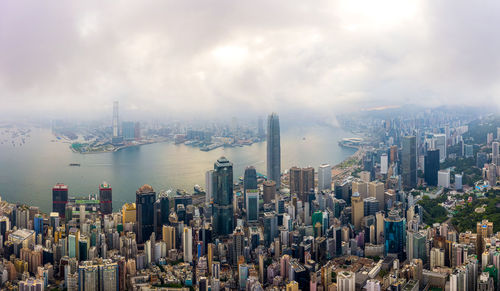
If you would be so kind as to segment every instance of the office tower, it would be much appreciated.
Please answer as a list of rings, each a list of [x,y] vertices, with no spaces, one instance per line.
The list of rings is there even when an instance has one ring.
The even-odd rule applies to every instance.
[[[373,181],[368,184],[369,195],[370,197],[374,197],[379,203],[379,210],[384,210],[384,202],[385,190],[384,183],[377,181]]]
[[[417,163],[416,156],[416,136],[407,136],[403,138],[402,161],[402,175],[403,183],[404,187],[408,189],[414,189],[417,185],[417,172],[416,161]]]
[[[111,214],[112,212],[112,189],[111,187],[108,183],[104,182],[99,186],[99,191],[100,209],[102,214],[104,215]]]
[[[339,271],[337,275],[337,290],[340,291],[355,291],[355,273],[350,271]]]
[[[292,281],[287,284],[286,285],[286,291],[299,291],[299,286],[298,282],[294,281]]]
[[[427,150],[427,153],[425,157],[424,168],[424,172],[425,182],[426,182],[428,186],[437,186],[438,180],[438,172],[440,168],[440,158],[439,149],[430,149],[432,150]]]
[[[361,180],[357,179],[357,180],[352,181],[352,193],[359,193],[360,197],[363,199],[368,197],[368,184],[365,182]]]
[[[278,227],[277,218],[275,212],[265,212],[264,215],[264,238],[265,246],[269,246],[269,244],[271,244],[278,233]]]
[[[497,166],[494,164],[489,164],[487,167],[487,177],[488,181],[491,186],[495,186],[496,185],[497,175]]]
[[[128,223],[135,223],[136,221],[137,216],[136,211],[137,211],[135,203],[125,203],[122,207],[122,222],[123,224]]]
[[[450,170],[448,169],[446,170],[442,170],[438,171],[438,185],[439,187],[448,188],[450,187]]]
[[[135,138],[135,123],[133,122],[122,122],[122,136],[124,140],[128,140],[128,141],[136,139]]]
[[[390,162],[391,164],[397,162],[398,160],[398,147],[395,145],[394,145],[390,147]]]
[[[279,116],[275,113],[273,113],[268,116],[267,135],[267,179],[275,181],[277,189],[281,188],[280,187],[281,181],[281,156],[280,135]]]
[[[361,220],[364,216],[364,206],[363,201],[359,194],[357,192],[352,195],[351,199],[352,215],[352,224],[354,225],[355,229],[360,229],[361,225]]]
[[[184,262],[192,262],[193,258],[192,247],[193,242],[192,233],[192,228],[190,227],[185,227],[184,226],[182,239],[183,243],[183,256]]]
[[[440,162],[444,162],[447,156],[446,136],[445,134],[435,134],[433,137],[432,141],[433,145],[432,148],[438,149],[440,154]]]
[[[377,244],[382,244],[384,241],[384,225],[385,221],[384,213],[381,211],[380,211],[376,213],[376,238]]]
[[[36,236],[41,235],[43,236],[44,229],[43,226],[43,216],[40,214],[36,214],[34,218],[34,231],[35,229]]]
[[[269,203],[275,198],[276,194],[276,182],[271,180],[269,180],[263,182],[263,197],[264,203]]]
[[[257,135],[259,139],[261,139],[265,138],[265,133],[264,131],[263,118],[261,117],[258,118],[258,122]]]
[[[477,290],[480,291],[494,291],[495,289],[495,284],[494,279],[491,275],[490,273],[485,271],[480,274],[479,279],[477,283]]]
[[[215,235],[226,236],[232,233],[234,228],[233,201],[233,165],[224,157],[220,157],[214,164],[214,194],[213,224]]]
[[[385,175],[389,172],[388,171],[389,162],[388,155],[385,153],[381,155],[380,160],[380,173],[384,175]]]
[[[137,243],[141,244],[148,240],[155,229],[154,222],[154,204],[156,200],[156,194],[153,189],[150,185],[145,184],[136,191],[136,203],[137,213],[136,211],[137,219],[136,217],[137,225]]]
[[[330,165],[328,164],[323,164],[319,166],[318,173],[318,191],[329,190],[331,190],[332,176],[332,169]]]
[[[169,223],[170,207],[170,203],[169,198],[167,194],[160,194],[158,197],[157,203],[159,204],[159,209],[160,213],[158,219],[158,227],[160,228],[161,226]]]
[[[421,259],[425,263],[427,259],[426,246],[426,237],[420,233],[409,230],[405,233],[407,234],[406,239],[406,249],[407,259],[410,261],[414,259]]]
[[[366,290],[367,291],[379,291],[381,290],[381,286],[380,281],[379,281],[375,279],[370,279],[368,280],[367,281],[365,286]]]
[[[113,128],[113,137],[118,137],[119,135],[119,130],[118,126],[119,122],[119,111],[118,113],[119,107],[119,103],[118,101],[114,101],[113,104],[113,120],[112,124]]]
[[[379,204],[380,204],[375,197],[368,197],[363,200],[364,216],[375,215],[379,210]]]
[[[484,249],[483,243],[484,239],[490,237],[493,233],[493,222],[489,222],[488,220],[481,220],[483,221],[477,223],[476,227],[477,239],[477,248],[476,253],[478,254],[482,254]]]
[[[206,203],[210,203],[213,197],[214,185],[214,170],[210,170],[206,172],[205,177],[205,182],[206,190],[205,188],[206,194]]]
[[[498,166],[500,166],[500,160],[499,147],[500,143],[498,142],[492,142],[492,163]]]
[[[314,168],[310,167],[304,168],[293,167],[289,170],[290,188],[290,193],[297,194],[299,199],[304,202],[309,202],[308,196],[311,190],[314,190]]]
[[[163,225],[162,230],[162,238],[163,240],[166,244],[166,250],[176,249],[176,242],[175,227],[166,225]]]
[[[384,226],[385,248],[385,254],[397,254],[400,259],[403,259],[404,253],[404,248],[406,241],[406,233],[405,231],[406,227],[406,223],[405,219],[401,218],[396,210],[391,210],[387,216],[384,220]]]
[[[250,166],[245,169],[244,176],[244,182],[243,180],[244,188],[244,195],[246,195],[246,191],[248,189],[257,189],[257,175],[255,167],[251,166]],[[246,196],[244,198],[244,204],[246,208],[246,202]]]
[[[63,218],[65,217],[65,211],[66,205],[68,202],[68,186],[61,183],[58,183],[53,187],[52,192],[53,207],[52,211],[55,212],[59,213],[59,216]]]
[[[254,222],[258,220],[259,202],[259,190],[257,189],[250,189],[246,190],[246,207],[247,221],[250,222]]]
[[[460,191],[463,189],[462,181],[462,177],[464,177],[460,174],[455,174],[455,190]]]

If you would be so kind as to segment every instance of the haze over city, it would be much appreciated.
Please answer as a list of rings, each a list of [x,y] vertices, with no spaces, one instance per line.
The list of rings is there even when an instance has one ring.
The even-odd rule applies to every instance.
[[[497,29],[500,25],[496,13],[500,8],[499,1],[482,1],[480,5],[466,1],[408,1],[386,0],[378,1],[340,0],[336,1],[208,1],[121,1],[119,5],[97,1],[69,2],[7,1],[0,3],[0,111],[3,118],[43,117],[51,114],[84,119],[108,117],[113,100],[121,101],[123,111],[135,118],[184,118],[185,114],[210,117],[237,112],[239,116],[253,116],[279,109],[281,116],[318,117],[330,120],[338,113],[353,110],[387,106],[418,105],[426,107],[447,106],[486,106],[496,112],[500,104],[500,66],[497,56],[500,46]]]

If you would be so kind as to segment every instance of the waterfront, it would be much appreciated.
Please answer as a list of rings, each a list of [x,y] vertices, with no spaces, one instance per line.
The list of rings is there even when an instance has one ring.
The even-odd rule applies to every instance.
[[[50,142],[55,139],[50,130],[34,128],[31,132],[31,137],[22,147],[13,147],[7,144],[0,145],[0,194],[5,200],[39,206],[44,211],[51,211],[51,187],[59,181],[68,185],[70,196],[85,196],[91,193],[96,193],[98,185],[103,181],[109,182],[113,189],[113,209],[118,209],[123,203],[135,201],[135,191],[145,183],[152,185],[156,191],[181,188],[191,192],[194,185],[198,184],[204,187],[204,172],[213,168],[214,161],[224,154],[234,165],[234,178],[242,177],[245,166],[254,165],[260,173],[265,173],[266,142],[256,143],[250,146],[229,148],[218,148],[212,151],[204,152],[195,147],[170,143],[158,143],[128,148],[115,152],[87,155],[78,154],[71,151],[67,142]],[[294,166],[312,166],[316,168],[322,163],[338,164],[357,150],[338,147],[338,140],[353,135],[341,129],[328,127],[305,127],[287,130],[282,133],[281,149],[282,155],[282,171]],[[70,167],[69,163],[79,163],[80,167]]]

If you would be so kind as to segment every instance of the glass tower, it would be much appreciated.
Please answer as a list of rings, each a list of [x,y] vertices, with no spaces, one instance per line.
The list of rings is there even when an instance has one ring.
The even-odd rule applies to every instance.
[[[155,214],[154,204],[156,200],[156,194],[153,189],[150,185],[144,185],[136,191],[136,207],[138,232],[137,235],[137,243],[143,243],[150,238],[151,235],[154,231],[154,212]]]
[[[213,195],[214,202],[213,225],[215,234],[225,236],[231,234],[234,228],[233,201],[233,165],[224,157],[220,157],[214,165],[214,191]]]
[[[268,180],[272,180],[276,182],[276,186],[279,190],[280,184],[281,163],[280,144],[280,133],[279,118],[276,113],[273,113],[268,116],[267,133],[267,176]]]
[[[438,182],[438,172],[440,168],[440,153],[439,149],[434,149],[432,150],[428,150],[426,155],[425,157],[424,168],[425,180],[428,186],[437,186]]]
[[[400,259],[404,259],[400,256],[404,256],[404,249],[406,237],[406,233],[405,231],[406,227],[406,223],[405,219],[401,218],[396,210],[392,210],[384,220],[384,226],[385,248],[385,253],[388,254],[388,253],[397,254]]]

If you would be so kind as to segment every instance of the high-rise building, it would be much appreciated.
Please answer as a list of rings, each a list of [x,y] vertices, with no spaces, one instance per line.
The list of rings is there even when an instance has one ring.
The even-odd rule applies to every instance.
[[[319,166],[318,173],[318,191],[329,190],[331,190],[332,178],[332,169],[330,165],[328,164],[323,164]]]
[[[292,167],[289,171],[290,194],[297,194],[300,200],[304,202],[309,202],[309,194],[311,190],[314,190],[314,168],[310,167],[304,168]]]
[[[389,172],[388,171],[389,162],[388,155],[385,153],[381,155],[380,160],[380,173],[384,175],[385,175]]]
[[[122,136],[124,140],[134,140],[135,138],[135,123],[133,122],[128,121],[126,122],[122,122]]]
[[[252,222],[257,221],[259,216],[258,212],[259,208],[259,190],[257,189],[247,189],[246,192],[246,207],[247,221]]]
[[[417,187],[417,165],[416,152],[417,154],[416,147],[416,136],[407,136],[403,138],[402,161],[402,174],[403,184],[405,188],[410,189]]]
[[[463,177],[462,174],[455,174],[455,190],[460,191],[463,189],[462,180]]]
[[[448,169],[446,170],[442,170],[438,171],[438,186],[445,188],[450,188],[450,170]]]
[[[192,245],[193,244],[192,229],[191,227],[185,227],[184,226],[182,239],[183,243],[183,256],[184,262],[192,262],[193,258]]]
[[[53,188],[52,190],[53,210],[51,211],[59,213],[59,216],[63,218],[65,217],[65,209],[68,202],[68,186],[61,183],[57,183]]]
[[[112,212],[112,189],[111,187],[108,183],[104,182],[99,186],[99,193],[100,207],[101,213],[105,215],[113,213]]]
[[[145,184],[136,191],[136,203],[137,213],[136,211],[137,218],[136,218],[138,230],[137,235],[137,243],[141,244],[148,240],[155,229],[154,220],[154,204],[156,200],[156,194],[153,189],[150,185]]]
[[[166,243],[166,247],[167,251],[171,249],[176,249],[176,242],[175,227],[166,225],[163,225],[162,230],[162,238],[165,243]]]
[[[337,275],[337,290],[340,291],[355,291],[355,273],[350,271],[339,271]]]
[[[233,165],[225,157],[221,157],[214,163],[214,197],[213,199],[214,203],[213,224],[215,234],[225,236],[231,234],[234,228],[233,201]]]
[[[86,261],[82,262],[78,268],[78,272],[79,290],[85,291],[90,290],[119,290],[119,272],[118,263],[109,260],[105,260],[99,264],[95,264],[91,261]]]
[[[374,197],[368,197],[363,200],[364,216],[375,215],[379,210],[379,201]]]
[[[435,267],[441,267],[445,266],[445,262],[444,257],[445,259],[445,253],[444,249],[434,248],[432,248],[430,252],[430,268],[431,272],[434,268]]]
[[[257,189],[257,175],[255,167],[251,166],[250,166],[245,169],[244,176],[243,185],[244,183],[244,195],[246,195],[246,191],[246,190],[251,189]],[[244,198],[244,204],[246,208],[246,202],[246,196]]]
[[[438,172],[440,168],[440,158],[439,149],[429,149],[431,150],[427,150],[427,153],[425,157],[424,168],[424,172],[425,182],[426,182],[428,186],[437,186],[438,180]]]
[[[384,204],[385,188],[384,183],[383,183],[379,181],[374,181],[369,183],[368,187],[369,193],[369,197],[374,197],[379,203],[379,210],[384,210]]]
[[[352,216],[352,224],[354,225],[355,229],[360,229],[361,225],[361,221],[364,216],[364,206],[363,201],[358,192],[353,193],[353,194],[351,198]]]
[[[498,166],[500,166],[500,160],[499,147],[500,143],[498,142],[492,142],[492,163]]]
[[[118,101],[114,101],[113,104],[113,120],[112,124],[113,130],[113,138],[115,138],[119,136],[119,103]]]
[[[264,215],[264,241],[266,246],[270,246],[268,245],[271,244],[278,233],[278,227],[277,218],[275,212],[265,212]]]
[[[438,149],[440,154],[440,162],[444,162],[447,156],[447,147],[446,145],[447,143],[445,134],[436,134],[433,136],[432,143],[433,143],[432,148]]]
[[[263,182],[263,197],[264,203],[269,203],[275,198],[276,194],[276,182],[272,180],[268,180]]]
[[[205,188],[206,194],[206,203],[211,203],[209,202],[213,199],[214,183],[214,174],[213,176],[214,170],[210,170],[206,172],[205,177],[205,184],[206,190]]]
[[[280,134],[279,116],[275,113],[273,113],[268,116],[267,131],[267,176],[268,180],[272,180],[276,182],[276,186],[279,190],[281,182],[281,157]]]
[[[405,219],[400,217],[398,212],[395,210],[391,210],[388,214],[384,221],[385,252],[387,254],[398,254],[399,259],[402,259],[404,255],[404,247],[406,243],[406,233],[405,231],[406,227],[406,223]]]

